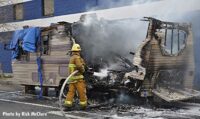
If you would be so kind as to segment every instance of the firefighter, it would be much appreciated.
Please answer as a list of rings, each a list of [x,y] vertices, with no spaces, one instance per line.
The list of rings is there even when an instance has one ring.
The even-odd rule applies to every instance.
[[[74,44],[71,49],[72,55],[69,62],[68,68],[69,74],[73,73],[76,70],[78,70],[78,73],[73,76],[69,79],[69,88],[64,105],[69,108],[73,107],[72,106],[74,96],[76,93],[77,91],[79,98],[79,103],[82,109],[85,109],[87,105],[86,87],[86,86],[83,74],[85,71],[85,63],[83,59],[81,58],[80,54],[81,48],[79,44]]]

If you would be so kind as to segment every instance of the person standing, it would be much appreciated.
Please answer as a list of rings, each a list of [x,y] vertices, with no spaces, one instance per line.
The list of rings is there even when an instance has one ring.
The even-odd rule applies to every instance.
[[[83,74],[85,71],[85,63],[82,57],[80,56],[81,48],[79,44],[73,44],[71,51],[72,53],[72,57],[71,55],[68,67],[69,75],[75,71],[78,70],[78,73],[77,73],[69,79],[69,88],[64,105],[69,108],[71,108],[73,104],[74,95],[76,94],[76,90],[77,91],[79,99],[79,103],[82,109],[85,109],[87,105],[87,99],[86,90],[86,86]]]

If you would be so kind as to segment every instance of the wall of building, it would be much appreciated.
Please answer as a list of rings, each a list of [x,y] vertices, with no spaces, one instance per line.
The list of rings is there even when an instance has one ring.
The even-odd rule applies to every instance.
[[[4,50],[4,47],[2,43],[0,43],[0,63],[2,64],[2,68],[4,73],[11,73],[12,72],[11,63],[11,51],[8,51]]]
[[[24,18],[23,19],[25,20],[34,19],[42,17],[42,4],[41,0],[35,0],[31,1],[28,2],[24,3],[23,4],[24,14]]]
[[[2,66],[1,67],[3,71],[3,72],[7,73],[11,73],[12,72],[11,59],[11,51],[5,50],[4,48],[4,44],[9,44],[9,40],[11,39],[12,35],[13,32],[0,32],[0,42],[1,40],[0,45],[0,62]]]
[[[13,21],[14,20],[13,13],[13,5],[10,5],[6,6],[0,7],[0,23],[9,22]]]
[[[53,16],[63,15],[70,14],[78,13],[86,11],[87,7],[94,7],[96,4],[96,0],[59,0],[59,2],[57,2],[54,0],[54,12]],[[43,7],[42,0],[36,0],[32,1],[24,3],[24,20],[36,19],[38,18],[53,17],[51,16],[44,16],[43,13]]]
[[[86,11],[87,4],[90,4],[91,3],[92,5],[92,1],[96,2],[95,1],[97,0],[87,0],[89,1],[87,2],[84,0],[72,0],[74,1],[66,0],[59,0],[62,2],[55,2],[54,6],[55,10],[55,11],[54,15],[56,16],[65,14],[69,14],[82,12]]]
[[[43,13],[43,0],[34,0],[30,1],[22,3],[23,5],[23,19],[21,20],[29,20],[33,19],[49,17],[62,15],[71,14],[89,11],[91,10],[106,9],[115,7],[119,7],[129,5],[131,4],[133,0],[125,0],[127,1],[121,0],[54,0],[54,14],[50,16],[44,16]],[[9,14],[7,14],[5,15],[7,16],[0,17],[0,22],[4,21],[8,22],[15,21],[22,21],[20,20],[15,20],[13,10],[14,12],[13,6],[15,5],[8,5],[10,6],[6,6],[0,7],[0,14],[4,14],[6,13],[2,13],[2,11],[6,11],[9,10]]]

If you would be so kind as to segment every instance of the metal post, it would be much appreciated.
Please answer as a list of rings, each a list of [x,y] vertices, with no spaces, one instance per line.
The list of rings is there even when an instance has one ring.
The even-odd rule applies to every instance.
[[[186,33],[184,33],[184,41],[183,39],[185,45],[186,43]]]
[[[171,40],[171,54],[173,54],[173,30],[172,28]]]
[[[178,30],[178,52],[180,49],[180,37],[179,34],[180,36],[179,32],[179,28]]]
[[[164,45],[166,46],[167,34],[167,23],[166,25],[165,34],[165,38]]]

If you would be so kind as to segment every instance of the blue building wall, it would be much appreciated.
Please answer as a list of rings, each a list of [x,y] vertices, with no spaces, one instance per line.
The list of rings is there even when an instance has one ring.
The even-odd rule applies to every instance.
[[[6,6],[0,7],[0,23],[9,22],[13,21],[14,20],[13,9],[13,5],[10,5]]]
[[[93,10],[106,9],[116,7],[120,7],[124,6],[129,5],[131,4],[133,0],[54,0],[54,12],[53,16],[65,15],[68,14],[72,14],[76,13],[85,12],[92,9]],[[21,20],[15,20],[14,17],[13,10],[14,12],[13,5],[3,6],[5,7],[0,7],[0,15],[2,15],[1,11],[8,9],[10,11],[5,13],[7,13],[7,15],[3,17],[0,17],[0,23],[2,22],[6,22],[19,21],[35,19],[39,18],[52,17],[52,16],[44,16],[43,13],[43,8],[42,1],[44,0],[31,0],[33,1],[25,2],[23,4],[23,19]]]
[[[115,7],[119,7],[129,5],[132,3],[132,0],[54,0],[54,16],[64,15],[68,14],[72,14],[76,13],[85,12],[92,9],[97,9],[95,10],[102,9],[106,9]],[[43,16],[42,12],[43,12],[42,4],[42,0],[34,0],[32,1],[31,1],[24,3],[24,20],[36,19],[38,18],[51,17],[53,16]]]
[[[4,50],[4,48],[3,44],[0,43],[0,63],[2,63],[2,68],[4,73],[11,73],[12,72],[11,63],[11,52],[6,50]]]
[[[33,19],[39,18],[42,17],[42,1],[40,0],[34,0],[29,2],[23,3],[24,15],[24,20]]]
[[[75,13],[82,12],[86,11],[86,7],[87,3],[86,0],[72,0],[74,1],[70,0],[58,0],[61,2],[54,2],[54,10],[55,10],[54,14],[55,16],[59,15],[70,14]],[[88,0],[88,1],[92,1],[92,0]],[[95,0],[93,0],[93,1],[97,1]]]

